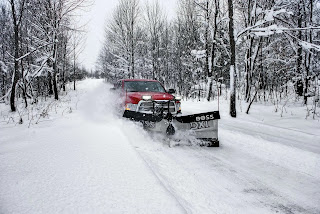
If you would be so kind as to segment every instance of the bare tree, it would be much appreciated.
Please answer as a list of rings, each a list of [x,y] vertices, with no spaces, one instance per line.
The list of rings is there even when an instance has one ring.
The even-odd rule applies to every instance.
[[[16,104],[17,98],[22,97],[27,108],[28,102],[32,103],[36,102],[39,95],[47,96],[48,92],[54,94],[55,99],[58,99],[59,88],[58,85],[61,82],[64,86],[66,78],[65,75],[69,63],[67,59],[68,55],[68,42],[70,39],[67,32],[75,30],[70,27],[70,21],[73,17],[75,9],[87,6],[83,3],[89,0],[34,0],[31,2],[28,0],[8,0],[5,2],[0,2],[1,13],[0,17],[1,29],[3,32],[0,37],[0,71],[1,81],[0,85],[2,96],[0,100],[10,97],[10,107],[12,111],[16,111]],[[57,78],[59,74],[63,74],[63,80]]]
[[[236,65],[235,66],[236,58],[236,52],[235,54],[236,49],[234,35],[234,31],[233,12],[233,0],[228,0],[229,21],[229,33],[230,51],[231,55],[230,70],[230,113],[231,117],[236,117],[236,80],[235,76],[236,72],[235,73]]]
[[[160,7],[158,1],[156,1],[151,6],[148,2],[146,5],[146,15],[145,19],[146,21],[149,34],[149,42],[151,50],[152,66],[152,75],[153,79],[159,78],[160,74],[160,46],[161,41],[160,40],[164,29],[164,17]]]
[[[10,106],[12,111],[16,111],[15,100],[16,87],[19,77],[20,74],[19,69],[19,63],[20,43],[20,29],[24,11],[25,7],[24,6],[26,2],[26,0],[21,0],[17,1],[13,0],[10,0],[11,10],[14,32],[14,68],[11,86]],[[17,6],[18,3],[18,8]]]
[[[109,48],[115,57],[120,62],[117,62],[125,66],[127,70],[127,75],[132,78],[136,77],[135,76],[135,57],[139,32],[139,25],[138,21],[140,17],[139,0],[121,0],[114,13],[112,19],[109,24],[106,30],[106,37],[108,41],[106,44]]]

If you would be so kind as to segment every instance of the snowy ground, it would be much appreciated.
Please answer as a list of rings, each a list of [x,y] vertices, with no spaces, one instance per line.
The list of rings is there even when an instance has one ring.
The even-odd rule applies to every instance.
[[[311,119],[305,120],[303,107],[286,108],[288,113],[281,117],[273,112],[273,106],[253,106],[249,115],[239,112],[238,119],[229,118],[227,104],[222,99],[220,107],[221,117],[219,128],[220,148],[210,148],[195,146],[183,146],[169,147],[166,142],[153,138],[135,123],[122,119],[115,108],[114,97],[109,90],[110,86],[99,80],[85,80],[78,85],[79,91],[70,93],[70,101],[59,106],[38,124],[26,122],[22,125],[10,122],[10,115],[4,113],[4,104],[0,105],[2,119],[0,125],[0,213],[320,213],[320,127],[320,121]],[[216,103],[185,101],[182,106],[184,113],[198,112],[216,110]]]

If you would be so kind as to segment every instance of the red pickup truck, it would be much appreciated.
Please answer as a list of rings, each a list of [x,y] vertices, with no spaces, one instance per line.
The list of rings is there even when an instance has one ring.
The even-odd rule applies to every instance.
[[[117,81],[113,88],[118,91],[119,91],[124,98],[124,109],[137,112],[148,113],[154,113],[154,111],[162,111],[165,113],[169,112],[174,115],[181,113],[181,96],[174,96],[175,92],[175,89],[169,89],[167,92],[164,87],[160,82],[156,80],[138,79],[122,79]]]
[[[188,115],[181,115],[181,96],[174,96],[176,90],[172,89],[166,90],[160,82],[155,80],[137,79],[123,79],[116,82],[113,89],[118,93],[123,100],[122,104],[124,107],[124,112],[123,117],[136,121],[142,122],[144,128],[155,133],[162,133],[172,137],[177,132],[188,132],[192,136],[203,141],[201,145],[214,146],[219,146],[218,135],[218,119],[220,119],[219,111],[215,111]]]

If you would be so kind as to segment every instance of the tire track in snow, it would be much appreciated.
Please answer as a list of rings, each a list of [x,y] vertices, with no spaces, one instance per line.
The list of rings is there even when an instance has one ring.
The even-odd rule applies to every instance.
[[[241,154],[241,155],[234,153],[232,156],[230,152],[218,153],[212,154],[210,150],[205,149],[198,153],[199,158],[203,158],[210,162],[219,162],[222,167],[215,168],[217,169],[238,181],[237,182],[242,183],[242,192],[246,195],[254,196],[257,201],[275,212],[283,211],[286,210],[291,212],[283,212],[286,213],[319,213],[320,207],[316,208],[312,202],[308,201],[304,202],[296,198],[292,198],[292,194],[306,194],[307,191],[300,192],[309,184],[312,183],[313,187],[308,189],[314,190],[315,185],[317,187],[318,180],[302,175],[298,175],[291,171],[280,166],[265,162],[247,154]],[[312,199],[312,193],[310,194],[308,199]],[[229,150],[225,146],[222,150]],[[292,180],[297,180],[300,182],[292,182]],[[319,197],[319,195],[314,194],[314,196]],[[245,156],[246,161],[243,160]],[[313,199],[314,203],[316,200]]]
[[[222,138],[221,143],[221,148],[214,148],[182,147],[182,151],[178,148],[171,148],[157,145],[156,143],[163,145],[159,141],[150,145],[140,145],[135,142],[133,144],[138,145],[138,149],[154,172],[171,191],[191,213],[198,213],[209,212],[213,210],[219,213],[228,212],[242,209],[241,204],[248,206],[242,211],[251,209],[253,213],[260,209],[260,213],[278,212],[283,213],[318,213],[320,208],[315,205],[319,194],[316,193],[316,189],[319,180],[284,167],[280,165],[281,161],[277,164],[274,163],[265,158],[259,159],[259,155],[252,155],[253,150],[248,147],[244,150],[238,149],[246,143],[233,141],[238,139],[237,131],[221,130]],[[231,207],[228,211],[223,207],[219,209],[217,207],[206,204],[206,200],[198,200],[198,204],[194,204],[194,200],[212,194],[205,189],[212,189],[212,185],[216,187],[212,190],[217,192],[225,198],[229,198],[231,201],[225,203],[225,207]],[[289,197],[291,193],[297,194],[304,188],[304,184],[307,189],[300,194],[306,194],[311,202],[301,201],[296,198]],[[219,177],[218,181],[231,179],[221,187],[210,184],[209,180],[215,177]],[[207,172],[208,176],[192,174],[200,168]],[[249,135],[247,137],[252,141],[256,140],[258,146],[260,142],[269,142]],[[191,196],[193,187],[195,192],[198,190],[203,192],[202,196],[198,197]],[[226,135],[235,135],[225,143]],[[240,195],[243,200],[235,199],[235,195]],[[275,181],[279,182],[282,185],[272,185]],[[237,190],[235,183],[239,184],[241,188]],[[186,179],[175,178],[175,174]],[[246,160],[241,164],[237,164],[242,159]],[[228,185],[235,185],[230,190]],[[208,183],[208,185],[202,185],[198,183]],[[190,164],[190,159],[196,162]],[[268,171],[272,171],[271,175],[268,175]],[[190,187],[189,192],[184,189]],[[242,141],[247,138],[242,136]],[[292,182],[286,185],[286,181]],[[186,162],[181,163],[181,159]],[[289,175],[289,180],[285,177]],[[274,141],[269,143],[273,145]],[[237,155],[237,158],[231,158]],[[248,175],[253,175],[253,177],[247,176]]]
[[[136,140],[145,141],[145,138],[149,138],[146,132],[140,126],[135,123],[125,119],[121,117],[119,113],[118,106],[120,101],[117,97],[112,94],[110,94],[103,97],[108,100],[110,100],[109,101],[104,103],[106,107],[103,111],[109,112],[108,113],[108,114],[112,113],[112,115],[109,115],[115,123],[115,126],[120,127],[127,127],[126,130],[121,129],[118,131],[121,131],[121,135],[125,137],[127,140],[128,144],[137,154],[145,164],[145,166],[149,169],[151,174],[158,180],[160,185],[165,189],[170,196],[174,198],[181,208],[181,210],[185,213],[190,213],[187,209],[187,208],[183,206],[179,197],[172,192],[169,186],[165,184],[159,175],[152,167],[149,163],[137,149],[132,142]],[[100,87],[103,88],[108,88],[109,90],[110,85],[104,85]],[[111,102],[115,102],[114,103],[110,103],[111,98]],[[135,139],[138,138],[140,139]]]
[[[318,146],[320,143],[320,136],[308,133],[280,127],[276,127],[269,125],[260,123],[255,125],[253,122],[233,121],[224,121],[219,124],[219,128],[230,130],[236,130],[239,132],[249,135],[256,135],[256,137],[259,137],[268,141],[272,141],[289,146],[304,150],[313,153],[320,154],[320,147]],[[250,129],[247,128],[250,127]]]
[[[160,146],[160,149],[153,149],[146,147],[138,148],[148,163],[166,186],[176,195],[184,206],[193,213],[205,213],[214,211],[218,213],[244,212],[261,213],[279,212],[282,213],[318,213],[320,209],[312,206],[312,202],[316,202],[316,198],[307,203],[299,201],[290,197],[291,192],[281,190],[281,185],[273,185],[274,181],[279,179],[283,176],[292,176],[289,180],[291,182],[296,179],[300,182],[307,184],[311,181],[314,185],[312,188],[316,187],[317,181],[311,179],[301,175],[296,178],[296,174],[289,171],[285,171],[280,167],[252,157],[248,158],[241,164],[236,164],[245,154],[238,155],[237,159],[229,158],[237,154],[230,151],[225,152],[217,151],[213,149],[192,147],[176,148],[168,148]],[[286,181],[282,181],[283,188],[293,189],[297,183],[296,181],[286,186]],[[215,206],[207,202],[206,197],[216,199],[216,203],[221,204]],[[302,185],[295,189],[295,193],[299,192]],[[201,192],[196,196],[191,196],[197,191]],[[216,192],[219,197],[215,196],[212,192]],[[268,175],[268,170],[272,171],[271,175]],[[227,202],[220,198],[228,198]],[[249,166],[248,163],[254,163]],[[213,181],[214,177],[217,181]],[[280,190],[276,189],[280,186]],[[228,148],[221,148],[224,150]],[[320,195],[314,195],[316,197]],[[305,194],[306,192],[300,194]]]

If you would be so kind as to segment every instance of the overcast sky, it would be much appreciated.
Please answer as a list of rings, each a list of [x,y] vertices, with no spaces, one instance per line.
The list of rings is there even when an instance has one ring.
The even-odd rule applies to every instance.
[[[87,32],[86,37],[85,45],[83,51],[79,57],[79,61],[89,70],[94,70],[95,63],[104,38],[104,28],[106,20],[110,19],[112,12],[115,8],[118,3],[118,0],[94,0],[94,4],[91,7],[90,12],[84,12],[81,19],[81,23],[88,23],[86,27]],[[170,20],[174,15],[176,10],[176,4],[177,0],[159,0],[159,3]],[[140,5],[143,7],[146,1],[152,2],[154,0],[140,0]]]

